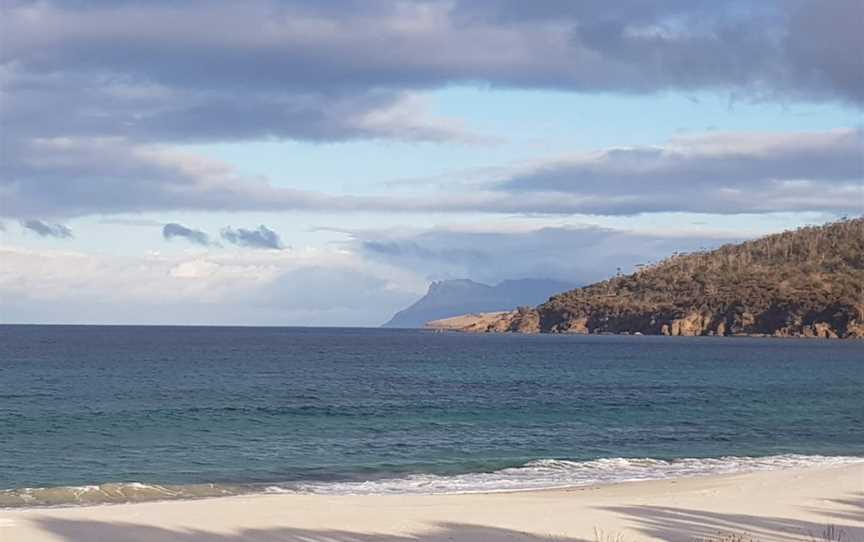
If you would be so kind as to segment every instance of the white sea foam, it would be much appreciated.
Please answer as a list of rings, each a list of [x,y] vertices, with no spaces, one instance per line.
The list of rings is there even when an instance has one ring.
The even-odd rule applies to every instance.
[[[789,454],[764,457],[689,458],[673,460],[610,458],[582,462],[550,459],[533,461],[521,466],[485,473],[472,473],[450,476],[420,474],[404,477],[358,482],[314,482],[268,487],[267,492],[296,492],[326,494],[440,494],[494,492],[547,489],[638,481],[654,480],[781,469],[836,466],[864,462],[864,457],[796,455]]]
[[[612,458],[587,461],[575,461],[548,459],[532,461],[524,465],[485,473],[472,473],[448,476],[425,474],[358,482],[296,482],[268,486],[205,484],[181,485],[162,485],[133,482],[81,486],[0,490],[0,508],[15,507],[84,505],[214,497],[263,492],[268,493],[365,494],[441,494],[497,492],[545,489],[723,474],[741,473],[765,470],[839,466],[864,462],[864,457],[799,455],[790,454],[756,458],[750,457],[692,458],[672,460]]]
[[[30,506],[55,506],[84,505],[181,499],[190,499],[234,495],[252,492],[251,486],[204,484],[182,485],[163,485],[129,482],[127,483],[109,483],[98,485],[64,486],[41,488],[20,488],[0,491],[0,508]]]

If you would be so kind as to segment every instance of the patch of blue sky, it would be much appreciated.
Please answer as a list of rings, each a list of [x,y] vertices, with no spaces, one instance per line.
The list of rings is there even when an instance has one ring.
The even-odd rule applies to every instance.
[[[731,98],[718,93],[665,93],[649,96],[633,96],[460,87],[453,87],[428,93],[433,115],[462,119],[473,132],[501,137],[499,144],[445,143],[417,143],[379,140],[329,144],[288,141],[267,141],[185,146],[189,150],[230,163],[243,175],[267,177],[274,185],[334,194],[389,194],[420,197],[428,191],[440,192],[443,185],[471,180],[473,169],[481,179],[483,170],[580,151],[611,147],[661,144],[674,137],[715,131],[732,132],[779,132],[820,131],[862,125],[861,113],[839,105],[796,103],[785,106]],[[176,222],[205,231],[217,241],[222,227],[255,227],[262,223],[280,233],[286,245],[326,247],[345,241],[347,235],[331,230],[428,228],[437,226],[481,228],[498,224],[526,227],[589,224],[625,229],[664,232],[736,232],[747,237],[837,218],[823,213],[772,213],[761,215],[702,215],[686,213],[656,213],[631,216],[526,216],[498,214],[315,212],[202,212],[176,211],[123,216],[134,221],[151,221],[150,226],[112,228],[101,216],[71,220],[76,237],[72,240],[37,238],[8,223],[3,236],[7,242],[16,241],[26,246],[98,251],[108,245],[113,252],[133,254],[141,250],[174,252],[200,249],[181,240],[166,243],[161,236],[161,223]]]
[[[839,104],[797,102],[784,105],[721,93],[703,92],[644,95],[579,94],[551,91],[464,87],[452,87],[428,93],[433,115],[461,119],[472,133],[497,138],[497,143],[439,142],[406,142],[382,140],[323,143],[276,141],[190,145],[189,150],[232,164],[243,174],[264,176],[276,185],[334,193],[386,193],[395,189],[392,181],[416,178],[432,178],[472,169],[504,166],[575,152],[612,147],[660,145],[672,138],[709,132],[784,132],[819,131],[864,125],[861,113]]]

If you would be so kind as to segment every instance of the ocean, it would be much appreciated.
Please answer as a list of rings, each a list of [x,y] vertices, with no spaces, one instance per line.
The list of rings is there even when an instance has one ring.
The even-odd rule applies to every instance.
[[[309,328],[71,326],[0,326],[0,507],[116,502],[269,492],[340,493],[444,493],[545,488],[862,461],[864,457],[864,342],[794,339],[683,337],[477,335],[404,330]]]

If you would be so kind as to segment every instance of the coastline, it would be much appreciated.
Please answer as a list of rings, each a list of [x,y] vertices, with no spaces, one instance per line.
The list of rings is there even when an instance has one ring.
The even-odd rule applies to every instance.
[[[864,342],[864,336],[834,337],[795,335],[782,335],[763,333],[736,333],[721,335],[704,334],[698,335],[666,335],[659,333],[645,333],[638,331],[634,332],[624,331],[620,332],[602,331],[587,333],[578,332],[520,331],[496,331],[469,329],[463,329],[456,327],[447,327],[425,326],[416,330],[432,333],[445,333],[479,335],[544,336],[577,337],[657,337],[675,339],[685,338],[692,339],[766,339],[790,341],[826,342],[857,343]]]
[[[580,542],[599,538],[629,541],[690,541],[731,532],[748,535],[761,542],[806,541],[820,537],[828,524],[843,532],[845,542],[864,540],[864,463],[842,466],[812,467],[543,490],[440,495],[340,495],[262,494],[204,499],[58,508],[28,508],[0,510],[0,540],[20,542],[173,541],[187,542],[294,541],[385,541],[444,540],[489,541],[504,540]]]

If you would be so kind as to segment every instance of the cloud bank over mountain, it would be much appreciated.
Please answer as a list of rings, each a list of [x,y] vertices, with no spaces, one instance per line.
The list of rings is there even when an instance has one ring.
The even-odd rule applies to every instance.
[[[647,264],[678,251],[691,251],[714,247],[737,239],[728,236],[714,237],[683,232],[677,235],[665,235],[624,231],[593,226],[572,227],[543,227],[512,232],[498,231],[494,228],[474,230],[436,229],[400,234],[383,231],[358,231],[352,233],[352,243],[355,250],[369,259],[415,271],[435,280],[469,277],[484,283],[496,283],[511,279],[543,277],[571,283],[587,284],[614,275],[619,269],[630,273],[637,264]]]

